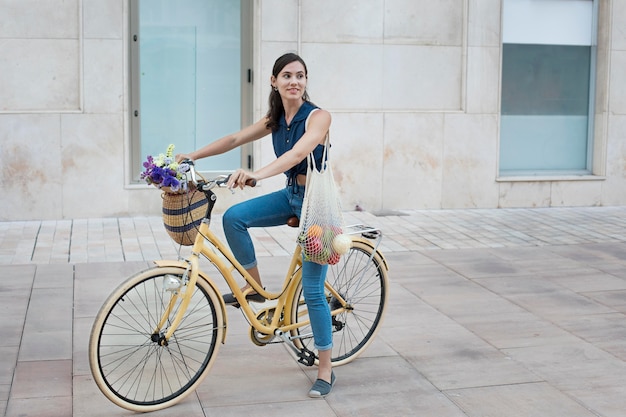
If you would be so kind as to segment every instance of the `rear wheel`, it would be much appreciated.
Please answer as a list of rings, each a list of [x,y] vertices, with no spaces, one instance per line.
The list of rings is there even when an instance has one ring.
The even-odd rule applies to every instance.
[[[376,253],[372,254],[373,250],[371,246],[359,241],[353,241],[351,249],[341,259],[339,263],[328,267],[327,281],[341,296],[346,302],[346,310],[332,318],[333,336],[332,362],[334,366],[342,365],[350,362],[361,354],[369,345],[377,332],[385,310],[387,295],[388,282],[386,265]],[[300,281],[296,291],[296,301],[293,305],[291,315],[293,323],[309,320],[306,303],[302,294],[302,286]],[[315,352],[311,326],[307,325],[292,331],[292,336],[298,337],[293,341],[298,348],[305,348]],[[341,302],[335,298],[327,291],[327,298],[331,311],[342,307]]]
[[[180,401],[197,387],[207,374],[217,353],[223,330],[223,319],[214,289],[203,279],[198,278],[191,300],[180,324],[168,341],[163,338],[180,307],[182,295],[169,305],[177,292],[184,293],[188,288],[181,286],[184,269],[174,267],[152,268],[137,274],[124,283],[111,294],[100,310],[93,325],[89,345],[90,367],[96,383],[102,392],[114,403],[129,410],[145,412],[166,408]],[[155,331],[163,316],[167,315],[163,329]],[[167,314],[168,306],[172,310]]]

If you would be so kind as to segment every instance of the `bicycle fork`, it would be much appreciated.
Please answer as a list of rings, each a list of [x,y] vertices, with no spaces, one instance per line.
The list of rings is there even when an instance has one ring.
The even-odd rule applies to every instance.
[[[165,277],[170,281],[164,281],[164,290],[172,294],[163,314],[157,326],[152,333],[151,340],[161,346],[167,346],[170,338],[176,330],[182,320],[190,301],[198,276],[198,257],[193,257],[188,261],[188,265],[182,280],[174,277]],[[178,309],[166,333],[164,335],[162,330],[166,325],[172,312],[176,306],[180,297],[181,300]],[[186,283],[186,288],[184,294],[180,295],[180,290]]]

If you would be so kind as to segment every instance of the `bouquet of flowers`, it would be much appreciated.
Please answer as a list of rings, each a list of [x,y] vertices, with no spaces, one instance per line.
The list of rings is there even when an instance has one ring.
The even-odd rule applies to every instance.
[[[165,154],[160,154],[155,158],[149,154],[147,161],[142,164],[145,170],[140,177],[148,184],[153,185],[158,188],[173,193],[186,192],[188,185],[186,179],[186,174],[190,169],[188,163],[177,163],[173,156],[175,146],[170,143]]]

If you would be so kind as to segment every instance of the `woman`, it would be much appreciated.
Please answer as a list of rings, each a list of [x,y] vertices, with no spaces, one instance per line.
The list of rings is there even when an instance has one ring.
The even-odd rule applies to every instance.
[[[268,113],[262,119],[238,132],[228,135],[189,154],[176,156],[177,161],[187,158],[193,160],[223,153],[261,138],[271,133],[277,158],[269,164],[253,172],[240,169],[232,173],[227,186],[243,188],[248,180],[261,180],[283,173],[287,176],[286,187],[282,190],[237,204],[228,209],[223,216],[223,225],[226,238],[235,257],[262,288],[253,244],[247,229],[251,227],[263,227],[284,225],[290,217],[299,216],[302,208],[307,169],[306,156],[313,151],[318,167],[322,164],[323,144],[331,123],[331,115],[326,111],[318,108],[310,102],[306,90],[308,74],[305,62],[297,54],[287,53],[276,60],[272,71]],[[303,260],[302,275],[303,290],[314,336],[315,346],[319,353],[319,362],[317,379],[309,392],[310,397],[322,397],[329,394],[336,379],[331,367],[332,328],[330,310],[324,294],[324,285],[327,267]],[[247,300],[259,302],[264,301],[263,297],[256,293],[247,295]],[[229,304],[235,304],[236,300],[232,294],[224,294],[224,301]],[[247,284],[242,290],[249,289]]]

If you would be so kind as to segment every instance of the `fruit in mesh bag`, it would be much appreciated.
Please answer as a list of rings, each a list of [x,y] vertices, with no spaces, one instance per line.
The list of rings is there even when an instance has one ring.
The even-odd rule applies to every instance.
[[[347,253],[350,248],[352,244],[352,240],[349,235],[343,234],[338,234],[333,238],[332,243],[332,247],[334,251],[340,255]]]
[[[309,236],[305,242],[305,246],[304,250],[306,256],[313,258],[319,256],[322,252],[324,248],[321,238],[317,236]]]
[[[328,264],[333,265],[337,264],[339,261],[341,256],[340,254],[336,252],[332,252],[332,253],[328,259]]]
[[[313,224],[308,228],[307,233],[307,237],[317,237],[321,238],[323,234],[323,230],[322,227],[316,224]]]

